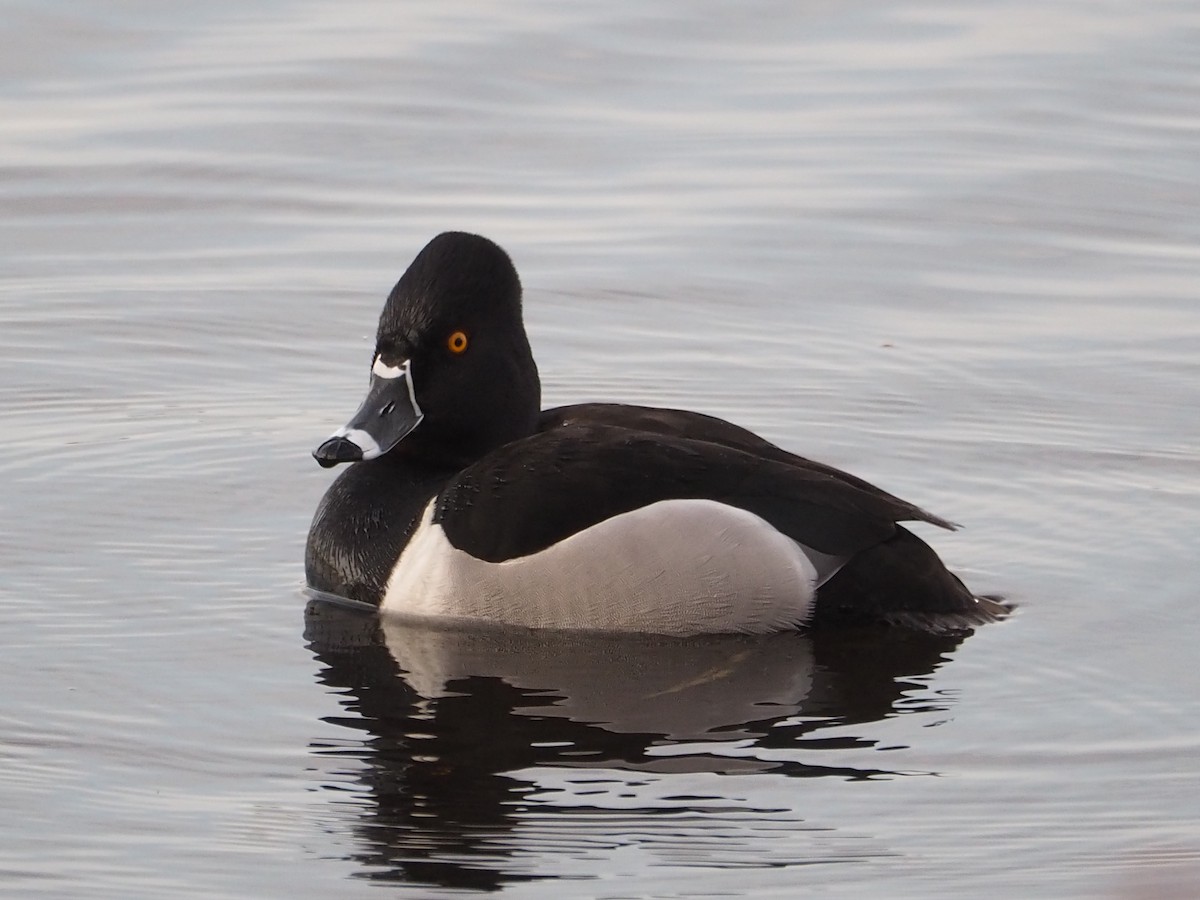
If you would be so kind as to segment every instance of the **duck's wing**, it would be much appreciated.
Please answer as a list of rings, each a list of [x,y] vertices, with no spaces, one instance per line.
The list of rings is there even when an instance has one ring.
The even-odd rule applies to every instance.
[[[539,431],[547,432],[570,425],[594,425],[626,428],[659,435],[705,442],[743,451],[752,455],[830,477],[866,492],[884,497],[910,510],[902,519],[923,521],[954,531],[957,525],[896,497],[865,480],[829,465],[794,454],[781,448],[751,431],[719,418],[688,410],[601,403],[589,403],[558,407],[543,411],[539,423]]]
[[[439,495],[433,520],[441,524],[451,543],[477,557],[496,562],[535,553],[607,518],[667,499],[710,499],[753,512],[799,543],[832,557],[847,557],[894,536],[898,521],[917,520],[946,524],[917,507],[858,480],[838,477],[819,467],[778,460],[719,442],[631,428],[596,424],[564,424],[508,444],[460,472]]]

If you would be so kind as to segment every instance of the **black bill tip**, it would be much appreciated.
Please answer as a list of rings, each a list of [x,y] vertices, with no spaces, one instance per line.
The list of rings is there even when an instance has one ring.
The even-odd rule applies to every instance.
[[[334,436],[325,441],[311,454],[321,466],[327,468],[341,463],[361,461],[363,457],[362,449],[354,442],[343,436]]]

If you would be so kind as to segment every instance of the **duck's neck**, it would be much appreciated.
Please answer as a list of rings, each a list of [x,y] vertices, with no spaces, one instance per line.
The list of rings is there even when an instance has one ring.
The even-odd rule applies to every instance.
[[[448,471],[458,471],[481,459],[499,447],[532,434],[536,429],[538,410],[529,415],[507,420],[504,428],[495,428],[480,432],[466,432],[453,429],[435,427],[425,430],[426,422],[387,455],[398,463]]]
[[[529,357],[527,369],[506,373],[511,377],[496,377],[503,390],[495,390],[497,382],[488,390],[466,397],[452,409],[430,415],[388,455],[398,455],[400,460],[428,467],[438,467],[457,471],[477,461],[501,446],[531,435],[537,430],[540,416],[540,384],[536,368]]]

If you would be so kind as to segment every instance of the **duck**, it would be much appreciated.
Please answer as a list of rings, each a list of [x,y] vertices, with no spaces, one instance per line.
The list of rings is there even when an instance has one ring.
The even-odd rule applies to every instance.
[[[311,523],[305,550],[305,578],[312,592],[374,607],[383,616],[444,624],[669,635],[752,634],[852,626],[966,628],[1002,617],[1007,609],[998,599],[974,595],[926,542],[899,523],[917,521],[953,531],[957,525],[835,467],[798,456],[731,422],[691,410],[590,402],[541,410],[541,381],[524,325],[521,281],[508,253],[488,238],[459,231],[437,235],[418,253],[389,294],[379,319],[366,398],[355,413],[312,452],[321,467],[347,466],[325,491]]]

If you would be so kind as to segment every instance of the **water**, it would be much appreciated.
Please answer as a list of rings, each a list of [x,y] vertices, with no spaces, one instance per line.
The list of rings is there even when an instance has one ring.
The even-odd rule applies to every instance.
[[[345,3],[8,3],[0,24],[0,596],[0,891],[22,897],[425,897],[495,889],[513,896],[1191,897],[1200,891],[1200,681],[1195,664],[1200,467],[1200,14],[1191,3],[757,4]],[[1015,618],[967,637],[866,643],[850,638],[570,641],[396,630],[330,607],[306,619],[300,560],[309,518],[329,479],[307,452],[359,402],[378,307],[395,278],[428,237],[445,228],[477,230],[504,244],[519,265],[547,404],[603,398],[684,406],[729,417],[805,454],[840,465],[966,526],[956,535],[923,532],[972,586],[1019,602]]]

